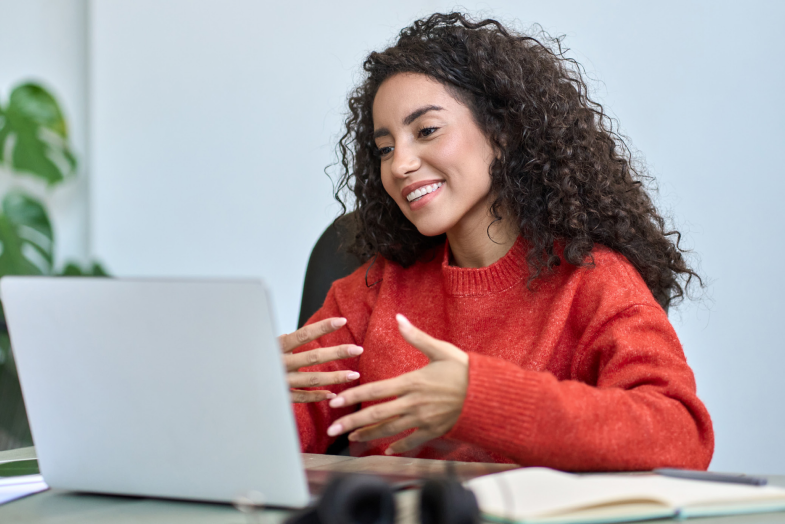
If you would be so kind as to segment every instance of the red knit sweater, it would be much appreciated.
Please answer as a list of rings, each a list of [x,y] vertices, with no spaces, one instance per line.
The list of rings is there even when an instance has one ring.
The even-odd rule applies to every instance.
[[[424,331],[469,353],[468,390],[459,420],[448,434],[411,452],[409,456],[467,461],[512,462],[527,466],[546,466],[564,470],[644,470],[662,466],[707,469],[713,453],[713,432],[709,414],[696,395],[695,381],[673,328],[636,270],[624,257],[602,246],[593,250],[594,268],[580,268],[564,263],[528,290],[524,243],[520,239],[504,257],[489,267],[476,269],[449,266],[447,245],[434,259],[405,269],[379,257],[366,276],[369,262],[349,276],[334,283],[323,306],[309,321],[344,316],[348,325],[300,349],[351,343],[365,347],[360,357],[315,366],[304,370],[354,369],[362,375],[358,382],[328,388],[337,393],[353,385],[394,377],[426,365],[429,359],[405,342],[398,331],[395,314],[402,313]],[[355,408],[332,409],[324,402],[294,405],[303,451],[322,454],[334,438],[326,436],[329,424]],[[354,456],[380,454],[398,437],[350,445]]]

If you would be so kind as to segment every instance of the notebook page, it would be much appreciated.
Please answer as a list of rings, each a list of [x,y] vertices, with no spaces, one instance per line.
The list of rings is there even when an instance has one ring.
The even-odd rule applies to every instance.
[[[0,478],[0,504],[4,503],[35,493],[48,489],[47,485],[40,474],[30,475],[25,476]]]
[[[758,501],[785,501],[785,489],[770,487],[759,487],[669,478],[657,475],[634,475],[614,474],[576,475],[543,468],[524,468],[508,472],[481,477],[465,483],[476,493],[482,511],[492,515],[511,517],[521,520],[533,519],[566,514],[579,509],[614,503],[659,503],[663,508],[674,510],[689,506],[704,506],[716,503],[723,506]]]
[[[785,489],[769,486],[760,486],[671,478],[653,474],[631,477],[647,492],[655,493],[674,507],[682,508],[691,506],[748,502],[785,500]]]
[[[546,468],[523,468],[507,472],[484,476],[465,483],[476,495],[481,509],[484,513],[521,520],[530,520],[568,513],[575,510],[619,502],[651,503],[662,508],[659,513],[668,515],[674,513],[675,508],[671,508],[666,500],[653,496],[634,483],[628,481],[636,477],[603,475],[593,476],[581,476],[557,471]]]

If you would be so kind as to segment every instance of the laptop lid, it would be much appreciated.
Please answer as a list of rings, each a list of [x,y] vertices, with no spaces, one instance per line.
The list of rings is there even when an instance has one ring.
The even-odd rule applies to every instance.
[[[265,504],[292,507],[305,506],[309,500],[296,427],[266,291],[261,281],[186,281],[96,278],[4,277],[0,281],[0,291],[41,472],[50,487],[91,492],[228,502],[252,492],[260,492]]]

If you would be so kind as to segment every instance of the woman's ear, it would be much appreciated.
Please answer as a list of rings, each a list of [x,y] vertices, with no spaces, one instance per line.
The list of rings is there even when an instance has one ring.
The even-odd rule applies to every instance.
[[[502,134],[493,138],[493,145],[495,156],[497,160],[501,159],[508,144],[508,138],[506,134]]]

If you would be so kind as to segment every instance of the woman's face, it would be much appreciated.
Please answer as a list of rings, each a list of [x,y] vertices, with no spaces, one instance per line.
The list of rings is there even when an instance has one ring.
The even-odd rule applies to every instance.
[[[397,74],[384,81],[378,91],[373,104],[373,114],[375,141],[381,156],[381,175],[384,188],[422,235],[431,236],[452,232],[462,234],[480,229],[485,233],[490,197],[490,165],[494,159],[493,148],[474,120],[469,108],[456,100],[439,82],[420,74]]]

